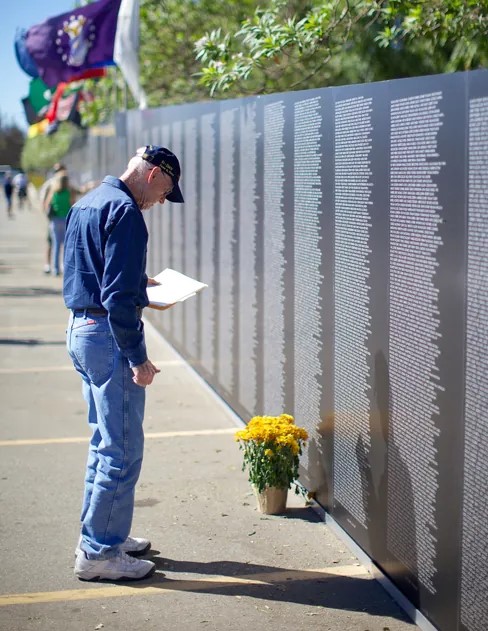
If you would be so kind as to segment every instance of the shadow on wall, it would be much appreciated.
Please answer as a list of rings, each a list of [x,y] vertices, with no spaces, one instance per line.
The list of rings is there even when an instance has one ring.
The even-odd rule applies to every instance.
[[[373,379],[375,404],[370,415],[370,426],[371,446],[368,454],[361,436],[357,440],[356,451],[361,473],[363,502],[367,521],[367,526],[371,557],[400,588],[405,580],[418,596],[418,568],[415,508],[411,477],[407,467],[395,442],[395,436],[390,429],[390,412],[392,408],[392,399],[387,361],[383,352],[376,352],[374,360],[374,374]],[[405,570],[405,566],[410,570],[411,574]],[[391,551],[392,547],[395,553],[395,558]]]
[[[367,546],[365,551],[375,562],[415,604],[419,607],[419,591],[415,504],[410,473],[395,440],[395,436],[390,430],[390,412],[392,408],[392,399],[388,366],[384,352],[379,351],[374,357],[373,392],[374,399],[372,403],[369,424],[371,443],[369,451],[361,434],[357,440],[355,449],[358,466],[360,472],[362,501],[367,521],[367,540],[360,544]],[[333,479],[332,459],[333,429],[333,416],[329,415],[317,427],[308,444],[308,471],[300,469],[300,481],[325,510],[330,511],[333,498],[329,494],[328,481]]]
[[[332,415],[320,422],[313,432],[310,432],[310,436],[306,448],[308,451],[308,470],[300,467],[300,481],[309,492],[309,496],[318,502],[327,512],[330,508],[329,503],[331,499],[329,495],[329,480],[332,480],[332,472],[331,460],[327,453],[327,446],[333,439],[333,418]]]

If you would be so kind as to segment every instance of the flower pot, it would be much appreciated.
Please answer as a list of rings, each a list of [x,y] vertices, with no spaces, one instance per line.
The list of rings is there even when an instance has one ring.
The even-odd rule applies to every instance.
[[[287,496],[288,492],[288,488],[266,487],[263,492],[259,493],[255,487],[254,490],[257,500],[257,506],[259,511],[264,514],[274,515],[283,513],[286,509]]]

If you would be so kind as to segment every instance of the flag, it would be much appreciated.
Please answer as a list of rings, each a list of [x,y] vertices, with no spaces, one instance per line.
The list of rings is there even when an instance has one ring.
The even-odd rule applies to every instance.
[[[57,117],[57,121],[68,121],[79,127],[82,127],[81,116],[78,107],[82,97],[81,92],[70,92],[67,96],[63,96],[58,106]]]
[[[39,135],[46,133],[50,122],[46,119],[44,119],[39,122],[29,126],[27,133],[27,138],[33,138]]]
[[[61,82],[56,88],[50,105],[45,117],[49,122],[49,123],[53,123],[57,118],[57,112],[59,103],[67,86],[67,82]]]
[[[30,126],[38,122],[39,122],[39,118],[28,97],[25,97],[22,101],[22,103],[27,122]]]
[[[69,121],[81,127],[81,117],[78,110],[78,106],[83,97],[81,95],[82,83],[79,82],[63,83],[58,84],[49,108],[45,116],[51,125],[56,122]]]
[[[113,64],[114,45],[119,9],[121,0],[98,0],[98,1],[48,19],[44,22],[29,28],[21,42],[25,45],[26,51],[36,66],[39,75],[48,86],[53,87],[64,81],[69,81],[72,77],[92,68],[97,68]],[[25,66],[19,61],[20,65],[27,71]]]
[[[139,62],[138,58],[139,40],[139,0],[121,0],[118,16],[114,47],[114,60],[120,69],[128,86],[139,105],[140,109],[145,109],[147,106],[147,99],[139,81]]]
[[[30,80],[28,98],[33,108],[38,115],[42,115],[47,110],[52,98],[53,90],[46,85],[38,76],[37,78]]]
[[[84,71],[78,74],[74,75],[70,78],[69,83],[91,79],[96,79],[100,78],[105,77],[107,73],[105,67],[98,67],[96,68],[92,68]]]
[[[22,69],[27,74],[32,77],[38,77],[39,75],[36,63],[35,62],[30,54],[27,50],[26,45],[27,30],[19,28],[17,29],[14,41],[14,45],[16,57],[19,64]]]

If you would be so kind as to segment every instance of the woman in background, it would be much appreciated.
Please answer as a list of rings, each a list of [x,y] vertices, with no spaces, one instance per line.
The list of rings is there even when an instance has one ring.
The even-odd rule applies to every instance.
[[[71,207],[74,202],[74,197],[73,192],[69,184],[68,176],[64,174],[57,181],[47,196],[44,203],[44,209],[50,220],[49,225],[52,243],[52,257],[53,259],[51,268],[54,275],[59,276],[61,272],[60,269],[60,257],[61,249],[64,243],[66,224],[66,218]]]

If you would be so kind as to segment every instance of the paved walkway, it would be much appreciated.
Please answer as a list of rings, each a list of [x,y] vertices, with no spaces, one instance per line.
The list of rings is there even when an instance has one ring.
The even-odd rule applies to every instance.
[[[149,556],[157,563],[157,574],[144,582],[121,585],[81,583],[73,576],[73,553],[79,530],[78,523],[88,436],[79,378],[71,366],[63,344],[67,315],[61,296],[61,279],[42,274],[46,221],[38,210],[18,212],[14,220],[8,220],[3,202],[0,206],[0,362],[2,411],[0,421],[0,630],[11,631],[48,630],[192,631],[203,628],[211,631],[278,630],[404,631],[416,628],[304,501],[291,496],[287,515],[270,517],[258,514],[245,474],[241,472],[241,455],[232,437],[236,428],[230,414],[161,338],[148,327],[148,349],[162,371],[148,391],[145,458],[137,495],[133,534],[150,537],[154,546]]]

